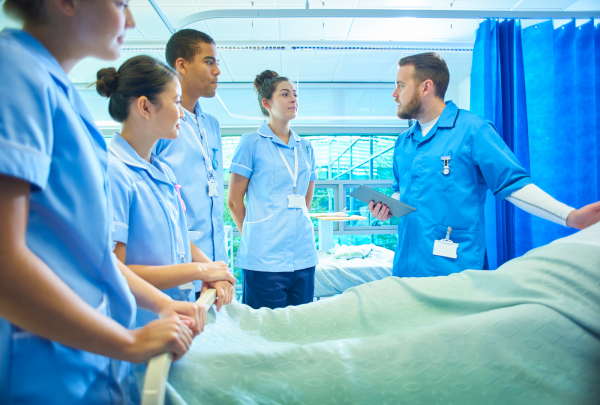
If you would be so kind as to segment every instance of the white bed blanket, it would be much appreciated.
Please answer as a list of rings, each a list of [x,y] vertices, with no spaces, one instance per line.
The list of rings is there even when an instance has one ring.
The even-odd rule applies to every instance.
[[[342,293],[349,288],[373,281],[379,280],[391,276],[392,272],[394,252],[371,244],[354,247],[368,253],[364,258],[355,258],[351,259],[341,258],[336,258],[336,249],[332,249],[324,252],[319,252],[319,262],[316,267],[315,276],[315,297],[320,297],[333,295]]]

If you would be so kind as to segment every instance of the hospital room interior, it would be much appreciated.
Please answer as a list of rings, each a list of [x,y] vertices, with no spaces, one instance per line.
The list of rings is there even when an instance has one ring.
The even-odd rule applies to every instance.
[[[205,251],[209,261],[224,261],[232,287],[226,306],[221,293],[190,280],[178,288],[206,307],[206,324],[182,358],[166,352],[133,369],[141,404],[600,404],[600,111],[600,0],[130,0],[126,6],[136,22],[126,33],[119,57],[109,61],[88,56],[67,73],[105,142],[109,165],[118,160],[121,172],[138,170],[130,160],[140,158],[126,142],[132,122],[115,118],[112,95],[101,94],[101,69],[112,68],[125,80],[119,69],[128,59],[149,56],[174,75],[181,74],[166,55],[168,40],[179,32],[201,31],[201,45],[215,48],[219,73],[214,76],[215,95],[200,97],[195,109],[185,108],[187,83],[183,81],[178,136],[201,129],[189,148],[199,148],[208,196],[193,198],[184,181],[194,181],[195,169],[183,162],[184,150],[167,155],[178,140],[159,140],[150,160],[174,185],[175,214],[189,229],[182,243],[192,245],[191,258],[175,262],[196,261],[194,249]],[[286,304],[265,305],[266,283],[295,283],[308,282],[302,302],[290,295]],[[114,238],[114,253],[120,262],[132,261],[134,211],[122,221],[115,216],[113,234],[130,231],[129,240]],[[285,121],[289,138],[280,142],[274,102],[283,86],[293,99],[293,117]],[[448,76],[440,95],[438,79],[403,72],[417,72],[423,54],[447,67]],[[413,115],[407,113],[406,77],[413,77],[423,93]],[[14,16],[1,11],[0,30],[22,27]],[[201,210],[212,210],[212,224],[189,219]],[[272,156],[273,168],[263,178],[260,165]],[[422,113],[435,104],[441,116]],[[213,234],[209,246],[198,235]],[[270,197],[269,210],[259,205]]]

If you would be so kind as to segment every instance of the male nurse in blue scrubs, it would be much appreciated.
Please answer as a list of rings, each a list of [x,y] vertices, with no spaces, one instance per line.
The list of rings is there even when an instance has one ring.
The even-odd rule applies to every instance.
[[[582,229],[600,221],[600,201],[576,210],[557,201],[533,184],[530,176],[498,134],[492,123],[479,116],[458,108],[452,101],[443,102],[449,81],[449,72],[443,57],[434,53],[423,53],[400,59],[393,96],[398,104],[397,116],[402,119],[414,119],[418,122],[397,138],[393,159],[393,197],[416,208],[416,212],[401,218],[398,227],[398,239],[392,275],[400,277],[421,277],[446,275],[469,269],[486,269],[484,205],[488,188],[500,200],[506,199],[520,208],[532,214],[566,226]],[[373,201],[368,205],[372,215],[383,221],[391,218],[388,207]]]
[[[217,65],[217,49],[214,41],[209,35],[193,29],[187,29],[176,32],[169,40],[166,47],[166,59],[169,65],[177,71],[182,89],[182,105],[185,114],[178,138],[174,140],[159,140],[155,148],[156,155],[170,166],[181,186],[180,193],[186,205],[186,217],[190,241],[196,245],[206,256],[205,261],[227,261],[227,256],[224,240],[223,213],[224,203],[224,189],[222,163],[222,144],[219,124],[216,118],[202,110],[199,101],[200,97],[209,98],[215,97],[220,71]],[[194,282],[197,296],[201,288],[201,281]],[[218,296],[226,292],[217,289]]]

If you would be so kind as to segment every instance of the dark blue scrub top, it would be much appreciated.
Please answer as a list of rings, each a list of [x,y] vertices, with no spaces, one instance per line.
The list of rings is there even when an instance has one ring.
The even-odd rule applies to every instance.
[[[418,210],[400,219],[393,275],[403,277],[421,277],[446,275],[469,269],[483,269],[485,257],[485,231],[484,208],[487,189],[491,190],[495,197],[502,200],[531,182],[530,176],[498,134],[492,123],[479,116],[459,108],[450,100],[436,124],[424,138],[420,126],[416,124],[397,138],[393,158],[394,192],[399,192],[401,201],[414,207]],[[434,241],[444,239],[448,227],[452,227],[451,240],[459,245],[456,259],[433,255]],[[451,156],[448,176],[442,173],[444,163],[441,156]]]

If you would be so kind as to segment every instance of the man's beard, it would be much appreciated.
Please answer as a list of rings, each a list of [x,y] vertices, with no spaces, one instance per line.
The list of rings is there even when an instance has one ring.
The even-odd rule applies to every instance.
[[[420,94],[416,91],[415,91],[412,98],[409,103],[401,108],[397,113],[398,118],[403,119],[417,119],[422,113],[422,104]]]

